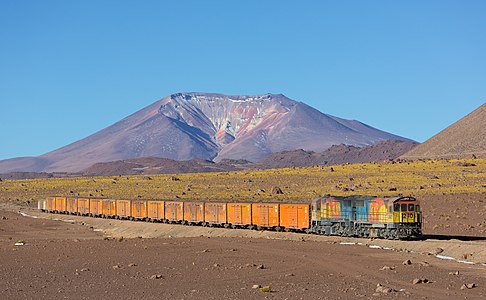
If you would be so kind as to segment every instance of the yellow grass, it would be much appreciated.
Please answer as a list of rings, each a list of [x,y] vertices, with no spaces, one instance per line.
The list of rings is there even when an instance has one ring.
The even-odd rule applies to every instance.
[[[314,167],[215,173],[200,173],[196,174],[119,176],[64,178],[20,180],[5,180],[0,182],[0,200],[36,201],[50,195],[85,196],[111,198],[177,200],[244,201],[288,201],[305,202],[318,196],[327,194],[338,195],[375,195],[379,196],[403,194],[420,196],[426,194],[486,193],[486,159],[467,159],[463,160],[438,160],[392,163],[388,162],[376,163],[341,165],[329,167]],[[272,194],[272,188],[276,186],[280,187],[285,194]],[[472,163],[476,166],[464,166],[464,163]],[[172,180],[175,175],[179,180]],[[389,190],[396,187],[396,191]]]

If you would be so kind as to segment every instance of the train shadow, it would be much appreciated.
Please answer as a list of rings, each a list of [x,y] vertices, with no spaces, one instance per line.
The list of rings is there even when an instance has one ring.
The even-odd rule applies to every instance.
[[[436,240],[450,240],[469,241],[486,241],[486,235],[485,237],[479,236],[472,236],[452,235],[451,235],[431,234],[424,234],[423,236],[423,240],[427,240],[431,239]]]

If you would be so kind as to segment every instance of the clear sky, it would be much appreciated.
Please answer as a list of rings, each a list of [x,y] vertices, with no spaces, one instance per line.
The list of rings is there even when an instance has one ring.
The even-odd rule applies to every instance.
[[[283,93],[290,98],[304,102],[326,113],[349,119],[356,119],[380,129],[422,142],[486,102],[486,1],[422,1],[285,1],[281,0],[235,1],[146,1],[87,1],[16,1],[0,0],[0,159],[42,154],[87,136],[171,93],[189,91],[216,92],[234,95],[243,94]]]

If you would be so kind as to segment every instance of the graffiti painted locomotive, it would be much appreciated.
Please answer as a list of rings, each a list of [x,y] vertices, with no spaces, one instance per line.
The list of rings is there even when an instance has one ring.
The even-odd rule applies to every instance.
[[[396,239],[415,238],[421,236],[422,220],[422,216],[419,203],[414,197],[397,197],[387,198],[359,196],[345,197],[333,197],[330,196],[314,199],[312,203],[312,211],[311,228],[313,232],[326,235],[354,236],[359,237],[380,237],[390,239]]]

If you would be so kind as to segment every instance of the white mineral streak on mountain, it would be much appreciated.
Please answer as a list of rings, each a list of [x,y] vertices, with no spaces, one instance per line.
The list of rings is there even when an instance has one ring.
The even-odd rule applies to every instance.
[[[318,152],[337,144],[360,146],[370,145],[382,140],[407,140],[400,137],[375,129],[357,121],[351,121],[324,114],[301,102],[294,101],[280,94],[269,94],[254,96],[229,96],[220,94],[200,93],[178,93],[166,97],[106,128],[88,137],[39,157],[0,161],[0,172],[23,171],[63,171],[75,172],[88,167],[95,163],[150,156],[182,160],[187,160],[196,158],[219,161],[224,158],[258,161],[272,153],[287,150],[304,149]]]

